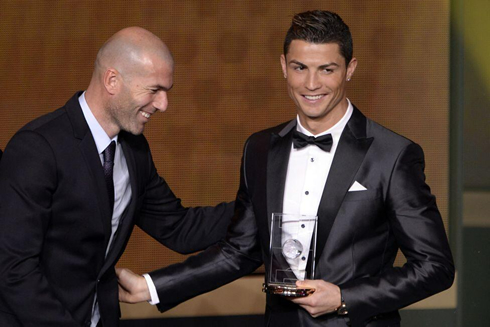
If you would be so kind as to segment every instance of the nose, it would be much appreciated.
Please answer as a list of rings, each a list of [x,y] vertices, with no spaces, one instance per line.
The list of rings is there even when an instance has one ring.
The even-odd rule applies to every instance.
[[[162,112],[166,111],[166,110],[168,106],[168,99],[167,92],[162,90],[159,90],[155,96],[153,103],[154,108],[159,111]]]
[[[316,73],[314,72],[309,72],[306,80],[306,84],[305,87],[309,90],[315,90],[321,87],[320,82],[319,84],[319,79]]]

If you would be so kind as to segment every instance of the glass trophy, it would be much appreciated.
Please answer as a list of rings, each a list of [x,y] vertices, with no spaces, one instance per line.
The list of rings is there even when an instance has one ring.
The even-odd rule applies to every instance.
[[[288,214],[282,213],[272,213],[270,240],[270,262],[269,271],[266,282],[263,286],[263,291],[267,293],[291,297],[304,297],[316,291],[310,288],[299,288],[295,285],[297,280],[314,279],[317,230],[317,224],[318,220],[317,216]]]

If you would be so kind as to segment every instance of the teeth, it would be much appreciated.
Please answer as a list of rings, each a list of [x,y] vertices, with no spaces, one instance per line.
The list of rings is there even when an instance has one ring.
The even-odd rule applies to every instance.
[[[320,99],[323,95],[310,96],[311,95],[305,95],[305,99],[306,98],[309,100],[316,100]]]
[[[149,114],[145,112],[140,111],[142,112],[141,113],[145,118],[149,119],[150,118],[150,114]]]

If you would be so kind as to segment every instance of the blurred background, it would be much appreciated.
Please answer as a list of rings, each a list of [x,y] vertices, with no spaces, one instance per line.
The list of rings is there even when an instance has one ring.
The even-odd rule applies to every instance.
[[[437,200],[457,263],[458,278],[452,289],[401,311],[404,326],[487,326],[490,322],[489,301],[490,243],[490,110],[490,45],[488,41],[490,1],[467,0],[357,1],[336,0],[326,1],[256,1],[181,0],[97,1],[0,0],[0,149],[4,149],[12,135],[30,120],[60,107],[78,90],[84,90],[89,83],[96,54],[100,46],[114,33],[124,27],[138,25],[150,30],[167,43],[175,57],[176,71],[168,112],[153,116],[145,131],[159,172],[187,206],[208,205],[233,200],[238,186],[239,169],[243,143],[251,133],[295,118],[295,108],[287,93],[279,62],[284,37],[294,14],[305,10],[324,9],[337,12],[351,28],[358,67],[348,89],[348,97],[365,115],[420,144],[425,150],[427,180]],[[148,304],[122,306],[123,326],[262,326],[265,298],[259,290],[263,277],[259,273],[242,279],[218,290],[199,297],[163,314]],[[136,229],[119,265],[141,274],[186,258],[165,248]],[[404,259],[400,255],[396,264],[403,265]]]

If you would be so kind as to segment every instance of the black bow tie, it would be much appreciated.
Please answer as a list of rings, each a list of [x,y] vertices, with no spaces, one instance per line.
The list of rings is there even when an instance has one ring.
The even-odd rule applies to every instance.
[[[327,134],[319,137],[308,136],[295,130],[293,132],[293,146],[298,149],[302,148],[308,145],[315,145],[324,151],[330,152],[332,146],[333,140],[331,134]]]

